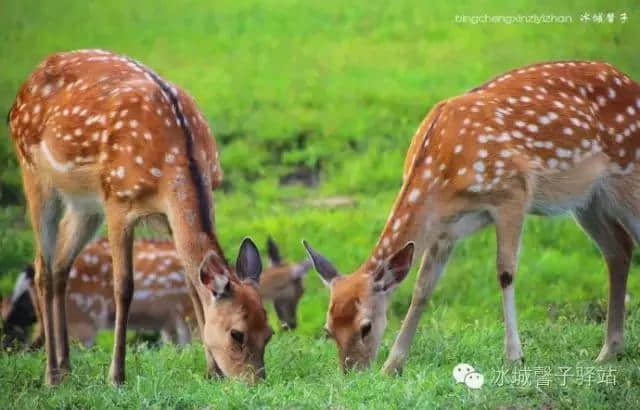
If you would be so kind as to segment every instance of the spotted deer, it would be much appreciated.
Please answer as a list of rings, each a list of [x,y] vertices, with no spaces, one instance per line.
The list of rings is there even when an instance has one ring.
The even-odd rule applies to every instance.
[[[195,323],[195,315],[180,260],[172,243],[168,241],[156,240],[139,240],[134,243],[133,267],[134,271],[134,292],[128,319],[128,328],[137,330],[160,331],[163,341],[184,344],[190,341],[192,324]],[[113,277],[110,245],[106,238],[100,238],[86,246],[73,263],[69,277],[66,302],[69,339],[79,341],[86,346],[92,346],[99,330],[113,328],[115,315],[115,306],[113,292]],[[12,298],[18,298],[22,287],[18,285],[26,278],[30,294],[34,295],[32,268],[28,268],[20,275]],[[43,338],[41,326],[36,326],[33,344],[39,346]],[[36,300],[31,297],[32,309],[35,309]]]
[[[260,281],[260,292],[263,300],[273,301],[274,308],[284,330],[291,330],[297,328],[297,307],[304,292],[303,279],[313,263],[308,259],[298,263],[292,263],[284,261],[281,256],[278,246],[270,236],[267,242],[267,248],[270,265],[261,276]]]
[[[183,274],[183,266],[171,241],[142,239],[134,242],[134,292],[127,326],[136,330],[159,331],[164,342],[183,344],[190,342],[194,311]],[[98,330],[113,328],[114,310],[111,252],[107,238],[101,238],[88,245],[76,259],[70,272],[67,294],[67,318],[69,338],[80,342],[88,347],[93,345]],[[259,288],[263,301],[273,301],[278,318],[284,330],[295,329],[297,325],[296,310],[304,291],[302,281],[312,262],[289,263],[282,260],[275,242],[269,237],[268,247],[271,266],[261,274]],[[33,267],[29,266],[19,276],[12,294],[3,312],[4,336],[3,344],[7,347],[14,343],[25,344],[28,337],[28,328],[36,322],[36,303],[33,276]],[[39,347],[43,341],[42,327],[37,325],[31,347]]]
[[[247,238],[241,246],[235,272],[230,269],[215,235],[212,214],[212,189],[219,185],[222,177],[216,145],[209,128],[191,96],[179,87],[166,81],[149,68],[130,58],[101,50],[81,50],[52,54],[40,64],[21,87],[9,113],[9,126],[22,171],[23,182],[36,241],[35,279],[43,322],[47,357],[46,383],[55,385],[70,369],[64,293],[70,268],[75,258],[99,227],[105,215],[113,262],[115,312],[115,337],[109,380],[118,385],[125,380],[125,335],[130,304],[133,293],[132,248],[134,225],[142,218],[152,216],[165,220],[172,232],[178,254],[183,262],[200,332],[203,336],[208,374],[240,377],[250,382],[264,377],[264,349],[272,333],[257,288],[261,267],[259,254],[254,244]]]
[[[440,102],[431,110],[414,135],[405,160],[402,186],[377,243],[368,259],[350,276],[341,276],[331,263],[305,243],[317,270],[331,292],[326,327],[337,343],[343,368],[366,367],[376,355],[386,324],[386,311],[389,295],[407,275],[414,255],[423,256],[409,309],[382,371],[389,374],[402,370],[421,315],[457,241],[493,222],[497,238],[497,278],[502,290],[506,358],[518,362],[523,356],[516,322],[515,279],[523,222],[526,214],[553,215],[569,212],[600,249],[609,271],[609,299],[605,341],[597,360],[613,359],[623,348],[624,297],[632,249],[640,234],[640,85],[606,62],[566,61],[531,65],[508,72],[462,95]]]

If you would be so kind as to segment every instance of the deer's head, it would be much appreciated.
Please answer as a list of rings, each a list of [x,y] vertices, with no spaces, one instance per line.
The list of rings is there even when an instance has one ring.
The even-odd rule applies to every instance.
[[[29,336],[29,329],[36,321],[36,312],[32,300],[34,273],[33,266],[29,265],[25,269],[19,276],[14,287],[12,294],[7,298],[2,300],[2,333],[3,337],[2,344],[3,348],[7,348],[15,344],[25,344]]]
[[[267,245],[270,267],[263,274],[260,279],[260,290],[264,299],[272,300],[279,320],[284,330],[289,330],[297,328],[297,308],[304,292],[303,279],[310,268],[312,264],[309,259],[299,263],[290,263],[282,260],[280,254],[277,244],[269,237]]]
[[[200,267],[200,280],[207,293],[203,302],[205,321],[203,333],[203,343],[214,359],[218,368],[223,375],[243,379],[249,383],[253,383],[265,377],[264,358],[265,348],[273,333],[268,324],[266,312],[263,306],[258,287],[262,266],[258,250],[250,239],[245,239],[241,246],[236,264],[236,276],[232,276],[228,273],[220,274],[213,254],[205,257]]]
[[[392,290],[405,279],[411,266],[414,248],[413,242],[408,243],[385,260],[372,272],[357,271],[350,275],[340,275],[335,267],[324,257],[304,242],[306,248],[313,261],[315,268],[324,283],[330,289],[330,303],[326,318],[325,331],[337,344],[341,368],[345,371],[352,369],[367,369],[376,356],[386,327],[386,311],[387,299]]]

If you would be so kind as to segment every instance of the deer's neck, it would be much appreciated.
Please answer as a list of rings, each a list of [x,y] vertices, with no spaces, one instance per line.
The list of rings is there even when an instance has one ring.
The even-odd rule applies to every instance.
[[[177,253],[183,263],[187,273],[190,274],[196,271],[204,259],[213,255],[215,262],[220,268],[220,273],[233,274],[230,270],[222,249],[215,234],[200,223],[202,219],[198,213],[198,208],[183,204],[183,206],[172,206],[170,212],[168,212],[169,222],[172,229]]]
[[[442,167],[434,168],[434,158],[438,157],[440,147],[436,147],[431,143],[433,130],[440,117],[444,104],[438,104],[428,115],[416,132],[413,138],[406,157],[402,187],[397,197],[380,237],[369,258],[359,271],[366,274],[373,273],[384,261],[411,241],[414,242],[414,259],[423,254],[429,240],[427,235],[439,222],[440,203],[446,202],[442,197],[445,187],[449,184],[449,180],[441,180]]]
[[[360,271],[364,273],[372,273],[384,261],[397,251],[401,249],[410,241],[415,242],[414,259],[423,254],[427,243],[427,234],[437,221],[434,197],[432,190],[417,195],[415,189],[410,183],[405,183],[398,195],[388,218],[376,244]]]
[[[185,266],[188,271],[198,268],[203,259],[212,252],[215,256],[221,267],[228,270],[227,262],[214,231],[214,225],[212,217],[213,199],[210,192],[209,184],[205,184],[206,189],[202,189],[191,182],[191,176],[185,167],[178,167],[168,180],[165,189],[168,193],[167,216],[172,230],[177,251]]]

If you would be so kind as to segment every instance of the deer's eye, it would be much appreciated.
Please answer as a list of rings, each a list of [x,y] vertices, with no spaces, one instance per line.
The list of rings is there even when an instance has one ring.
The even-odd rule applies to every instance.
[[[235,342],[236,342],[241,345],[243,345],[245,340],[245,333],[234,329],[232,329],[231,332],[231,336]]]

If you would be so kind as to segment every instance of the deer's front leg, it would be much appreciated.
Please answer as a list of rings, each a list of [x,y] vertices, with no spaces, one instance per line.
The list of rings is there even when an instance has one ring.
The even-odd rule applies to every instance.
[[[426,306],[449,258],[454,245],[450,239],[446,238],[435,242],[428,252],[425,252],[414,289],[411,303],[400,330],[389,355],[383,367],[382,371],[387,374],[395,374],[401,372],[409,352],[411,344],[416,332],[420,317]]]
[[[520,339],[517,327],[517,320],[515,298],[515,278],[524,217],[524,207],[519,203],[513,203],[498,208],[494,216],[496,228],[497,242],[497,277],[502,290],[502,298],[505,332],[505,354],[507,359],[512,362],[521,360],[523,356]]]
[[[196,286],[193,282],[190,276],[187,279],[189,293],[193,306],[198,326],[199,335],[202,341],[204,338],[204,311],[200,297],[197,291]],[[219,370],[211,353],[208,349],[205,348],[205,355],[207,366],[205,377],[214,378],[219,376]]]
[[[129,310],[134,290],[132,267],[133,224],[126,222],[126,214],[120,210],[110,210],[107,214],[108,236],[112,252],[112,257],[114,281],[114,297],[116,310],[114,347],[110,371],[110,378],[113,384],[122,384],[125,378],[126,333]]]

